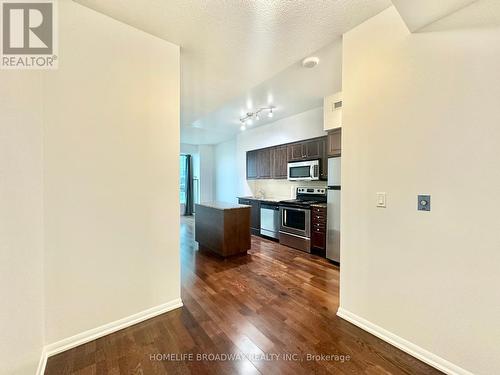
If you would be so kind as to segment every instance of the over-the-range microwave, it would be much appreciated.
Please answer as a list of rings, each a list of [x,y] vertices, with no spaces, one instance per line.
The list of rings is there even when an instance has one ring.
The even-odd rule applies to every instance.
[[[289,162],[288,165],[288,181],[306,181],[319,180],[319,160],[309,160],[311,161]]]

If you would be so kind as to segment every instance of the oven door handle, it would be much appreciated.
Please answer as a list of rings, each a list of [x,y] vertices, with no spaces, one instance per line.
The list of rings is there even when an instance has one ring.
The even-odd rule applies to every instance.
[[[286,226],[287,216],[287,209],[284,209],[283,212],[283,216],[282,225],[285,226]]]

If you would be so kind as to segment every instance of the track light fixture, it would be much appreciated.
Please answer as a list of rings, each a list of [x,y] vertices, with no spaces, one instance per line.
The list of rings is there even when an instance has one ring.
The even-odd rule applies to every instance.
[[[253,112],[248,112],[244,117],[240,118],[240,122],[242,123],[241,130],[245,130],[247,126],[251,126],[253,122],[253,120],[258,121],[260,120],[260,115],[262,111],[268,111],[268,117],[271,118],[273,117],[273,110],[277,107],[273,106],[270,106],[266,107],[262,107],[257,110]]]

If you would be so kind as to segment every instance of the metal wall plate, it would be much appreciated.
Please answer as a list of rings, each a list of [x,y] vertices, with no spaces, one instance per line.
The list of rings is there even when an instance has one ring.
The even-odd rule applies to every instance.
[[[429,195],[418,195],[418,210],[421,211],[430,211],[431,209],[431,196]]]

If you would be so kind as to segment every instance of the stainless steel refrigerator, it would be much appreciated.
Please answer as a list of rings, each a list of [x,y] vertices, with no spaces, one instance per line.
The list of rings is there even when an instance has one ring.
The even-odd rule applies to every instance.
[[[328,158],[328,180],[327,213],[327,236],[326,257],[335,262],[340,263],[340,214],[341,192],[341,157]]]

